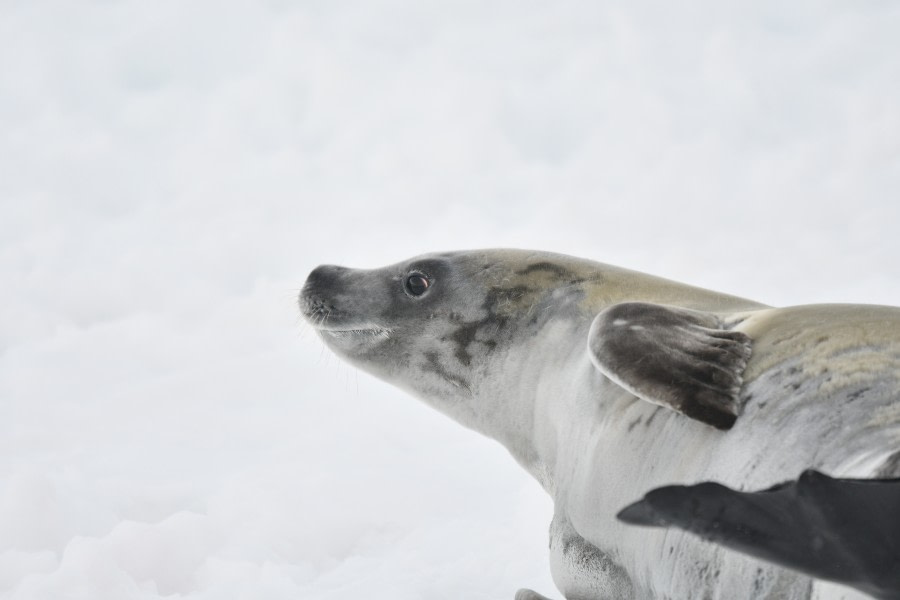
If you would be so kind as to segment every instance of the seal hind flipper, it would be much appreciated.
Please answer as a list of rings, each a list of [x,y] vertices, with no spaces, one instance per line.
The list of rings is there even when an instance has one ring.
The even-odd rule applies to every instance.
[[[725,329],[722,320],[714,314],[649,303],[629,302],[612,305],[598,314],[591,327],[588,346],[595,366],[605,375],[630,392],[647,401],[664,406],[720,429],[729,429],[735,422],[739,409],[739,393],[742,382],[742,374],[750,355],[750,338],[741,332]]]
[[[803,473],[797,482],[787,482],[763,491],[739,492],[715,483],[706,482],[691,486],[668,486],[650,491],[642,500],[627,507],[618,514],[619,519],[630,524],[680,528],[715,543],[824,579],[850,586],[878,598],[900,598],[900,479],[834,479],[812,470]]]

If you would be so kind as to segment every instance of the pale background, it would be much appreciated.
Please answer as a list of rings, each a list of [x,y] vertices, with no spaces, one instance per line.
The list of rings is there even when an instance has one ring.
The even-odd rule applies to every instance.
[[[427,251],[496,246],[536,248],[584,256],[776,304],[835,301],[900,304],[900,5],[893,1],[834,2],[496,1],[48,1],[2,0],[0,15],[0,599],[510,599],[519,585],[554,594],[545,556],[550,503],[503,450],[332,357],[299,318],[294,299],[308,271],[321,262],[376,267]]]

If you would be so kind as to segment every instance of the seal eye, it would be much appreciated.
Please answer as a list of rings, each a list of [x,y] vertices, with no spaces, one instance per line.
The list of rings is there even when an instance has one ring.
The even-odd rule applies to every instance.
[[[424,294],[430,286],[430,280],[424,275],[420,273],[413,273],[408,275],[405,281],[405,289],[410,295],[418,297]]]

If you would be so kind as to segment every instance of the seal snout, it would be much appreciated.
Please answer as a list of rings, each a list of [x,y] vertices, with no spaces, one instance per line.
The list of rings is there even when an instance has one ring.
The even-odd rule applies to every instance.
[[[340,281],[341,275],[349,269],[332,265],[321,265],[313,270],[308,276],[300,293],[298,301],[301,311],[306,318],[315,323],[322,323],[330,316],[339,312],[333,300],[341,286]]]
[[[373,295],[371,282],[355,270],[332,265],[321,265],[309,274],[298,299],[302,314],[317,330],[334,335],[344,334],[375,333],[390,332],[389,328],[382,326],[371,321]]]

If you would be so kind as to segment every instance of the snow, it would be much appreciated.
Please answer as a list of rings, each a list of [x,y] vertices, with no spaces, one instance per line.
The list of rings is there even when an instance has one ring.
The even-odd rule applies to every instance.
[[[500,448],[332,357],[299,318],[294,299],[307,273],[320,262],[374,267],[431,250],[500,246],[535,248],[584,256],[776,304],[819,302],[899,303],[900,201],[900,7],[891,2],[722,3],[703,0],[687,6],[648,0],[632,2],[241,1],[107,0],[77,3],[13,0],[0,4],[0,500],[0,598],[70,599],[511,599],[518,586],[554,594],[547,566],[546,530],[553,507],[543,493]]]

